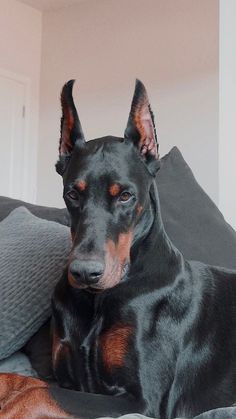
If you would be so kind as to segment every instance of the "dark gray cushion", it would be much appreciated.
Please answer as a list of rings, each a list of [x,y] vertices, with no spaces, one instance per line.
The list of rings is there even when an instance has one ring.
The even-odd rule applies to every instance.
[[[162,217],[167,233],[177,248],[182,252],[186,259],[192,259],[201,261],[210,264],[236,269],[236,233],[226,221],[217,207],[199,185],[194,177],[192,172],[177,147],[174,147],[168,154],[161,159],[161,168],[157,175],[157,183],[160,199]]]
[[[26,207],[30,212],[38,217],[51,221],[54,221],[64,225],[69,225],[69,216],[67,211],[65,208],[61,209],[56,208],[37,205],[28,203],[23,201],[2,196],[0,196],[0,221],[9,215],[12,210],[20,206]]]
[[[34,216],[25,207],[19,207],[0,223],[0,320],[0,359],[3,359],[22,347],[27,341],[42,325],[50,315],[51,309],[50,300],[55,284],[59,279],[67,259],[71,244],[69,228],[58,223],[44,220]]]

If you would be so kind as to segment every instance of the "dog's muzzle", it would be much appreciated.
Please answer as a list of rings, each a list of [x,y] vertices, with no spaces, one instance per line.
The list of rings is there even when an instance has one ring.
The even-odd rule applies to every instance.
[[[71,285],[77,288],[86,288],[95,286],[99,281],[103,275],[105,267],[103,262],[100,260],[91,260],[79,259],[75,259],[71,261],[68,270],[68,278]]]

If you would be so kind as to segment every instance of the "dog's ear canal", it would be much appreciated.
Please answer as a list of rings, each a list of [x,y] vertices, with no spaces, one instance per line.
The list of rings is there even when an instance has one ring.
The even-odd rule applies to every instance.
[[[67,163],[70,157],[76,142],[84,143],[85,139],[77,112],[74,102],[72,94],[73,87],[75,80],[70,80],[63,86],[61,94],[61,105],[62,109],[61,126],[61,135],[59,145],[59,160],[56,164],[56,169],[59,174],[63,174]]]
[[[160,166],[159,159],[159,155],[158,151],[159,147],[157,140],[156,130],[154,122],[154,117],[150,105],[146,90],[142,82],[136,79],[135,89],[127,125],[124,136],[128,140],[132,141],[139,151],[141,156],[146,163],[151,174],[155,175]]]

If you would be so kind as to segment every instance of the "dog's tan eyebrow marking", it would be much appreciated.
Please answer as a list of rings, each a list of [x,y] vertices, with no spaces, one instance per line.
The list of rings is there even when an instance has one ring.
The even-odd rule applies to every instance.
[[[136,209],[138,215],[142,212],[143,208],[143,206],[142,205],[138,205]]]
[[[80,192],[83,192],[87,187],[87,183],[83,180],[79,180],[81,181],[76,182],[76,185]]]
[[[118,195],[120,191],[121,188],[120,187],[118,184],[115,183],[113,184],[109,187],[109,191],[110,195],[114,197]]]

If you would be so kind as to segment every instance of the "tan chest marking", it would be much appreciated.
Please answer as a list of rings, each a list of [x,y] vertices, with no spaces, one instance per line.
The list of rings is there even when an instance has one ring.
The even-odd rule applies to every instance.
[[[73,417],[62,409],[57,403],[55,399],[51,396],[48,384],[36,378],[19,376],[15,374],[4,374],[0,374],[0,418],[5,419],[45,418],[52,418],[56,419],[61,418],[68,419],[72,419]]]
[[[128,325],[117,324],[107,331],[102,334],[100,338],[100,345],[102,356],[103,362],[107,370],[110,371],[114,368],[120,368],[124,365],[126,353],[127,354],[129,339],[132,333],[132,327]]]

